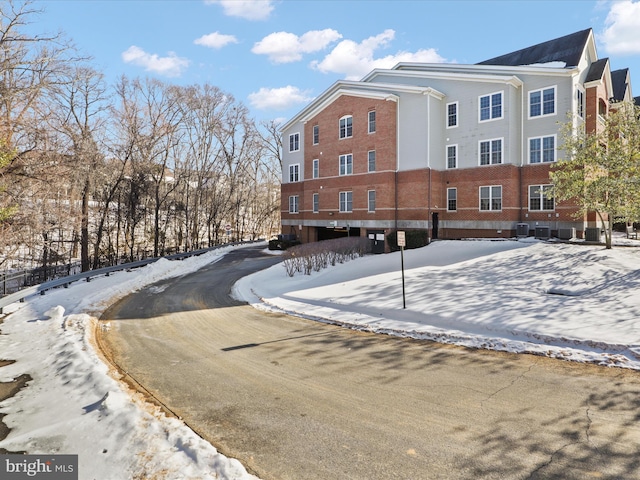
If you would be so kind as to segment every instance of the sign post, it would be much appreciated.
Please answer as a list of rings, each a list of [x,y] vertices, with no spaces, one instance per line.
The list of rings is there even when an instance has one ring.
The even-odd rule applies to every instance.
[[[406,309],[405,288],[404,265],[404,248],[406,245],[406,239],[404,231],[397,231],[397,244],[401,250],[401,260],[402,282],[403,308]]]

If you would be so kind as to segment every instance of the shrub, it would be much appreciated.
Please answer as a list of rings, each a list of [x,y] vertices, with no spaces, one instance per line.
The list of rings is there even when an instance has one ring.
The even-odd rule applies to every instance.
[[[283,265],[288,276],[292,277],[297,272],[304,272],[304,274],[310,275],[312,271],[319,271],[329,265],[335,266],[336,262],[343,263],[351,259],[363,256],[371,251],[371,243],[369,239],[365,237],[344,237],[335,239],[297,245],[290,248],[283,254]]]

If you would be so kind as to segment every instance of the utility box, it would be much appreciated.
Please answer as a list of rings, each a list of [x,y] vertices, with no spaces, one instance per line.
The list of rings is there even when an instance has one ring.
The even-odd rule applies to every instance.
[[[587,242],[591,242],[600,243],[601,241],[601,229],[596,227],[587,227],[585,230],[585,241]]]
[[[576,229],[574,228],[566,228],[562,229],[558,229],[558,238],[562,240],[570,240],[575,238],[576,236]]]
[[[517,237],[528,237],[529,235],[529,224],[525,223],[518,223],[516,226],[516,233]]]
[[[550,229],[550,227],[546,226],[536,226],[535,229],[535,238],[538,239],[548,240],[551,236]]]

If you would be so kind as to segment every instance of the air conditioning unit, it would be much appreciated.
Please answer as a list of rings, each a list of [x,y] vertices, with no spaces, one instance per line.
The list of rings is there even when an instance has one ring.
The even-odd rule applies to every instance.
[[[576,236],[576,229],[574,228],[566,228],[562,229],[558,229],[558,238],[562,240],[570,240],[575,238]]]
[[[585,230],[585,241],[587,242],[591,242],[600,243],[601,239],[601,229],[596,227],[587,227]]]
[[[529,236],[529,224],[525,223],[518,223],[516,226],[516,233],[517,237],[525,237]]]
[[[550,229],[550,227],[546,226],[536,226],[535,229],[535,238],[538,239],[548,240],[551,236]]]

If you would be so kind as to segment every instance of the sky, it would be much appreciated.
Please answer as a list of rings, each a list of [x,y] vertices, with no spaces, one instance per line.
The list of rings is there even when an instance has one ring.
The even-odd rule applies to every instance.
[[[249,107],[253,117],[259,120],[288,120],[339,79],[359,80],[374,68],[390,68],[400,61],[472,64],[588,28],[594,29],[599,58],[610,57],[612,70],[630,68],[634,96],[640,96],[640,0],[497,0],[177,0],[34,0],[33,6],[44,11],[29,27],[36,32],[64,32],[84,54],[92,56],[94,64],[112,82],[123,74],[133,78],[149,76],[182,85],[211,83]]]
[[[640,241],[624,239],[624,234],[615,238],[613,250],[597,245],[543,242],[534,239],[504,240],[437,241],[427,247],[404,251],[406,307],[402,309],[401,252],[361,257],[308,275],[288,276],[281,263],[239,280],[233,288],[233,296],[265,311],[279,311],[368,331],[509,352],[528,352],[560,359],[640,370],[640,295]],[[176,418],[168,418],[120,381],[97,352],[93,334],[100,314],[114,302],[133,291],[148,287],[159,296],[162,291],[151,286],[162,279],[179,277],[221,259],[232,247],[227,247],[181,261],[160,260],[144,267],[78,282],[8,306],[0,328],[0,353],[16,363],[0,368],[0,381],[7,382],[27,372],[33,378],[23,390],[0,404],[0,413],[11,432],[0,444],[0,448],[37,454],[78,454],[80,477],[104,480],[129,478],[257,480],[236,460],[225,457]],[[118,328],[108,322],[103,328]]]

